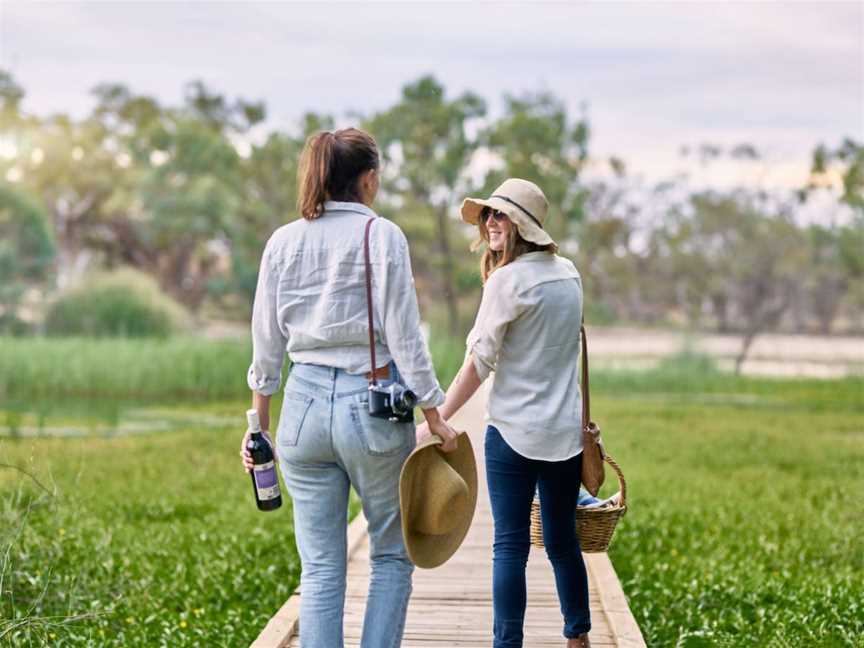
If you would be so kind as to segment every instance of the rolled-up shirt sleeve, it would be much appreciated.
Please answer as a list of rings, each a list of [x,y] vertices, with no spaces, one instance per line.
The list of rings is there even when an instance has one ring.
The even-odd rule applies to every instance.
[[[247,383],[250,389],[262,395],[271,395],[278,391],[281,383],[281,372],[288,340],[279,326],[277,303],[278,269],[273,263],[270,242],[262,255],[253,307],[253,312],[251,325],[253,348],[253,359],[247,375]]]
[[[407,240],[399,228],[390,222],[382,219],[373,224],[373,232],[379,227],[376,238],[378,263],[374,263],[373,281],[376,297],[373,301],[380,319],[384,342],[407,386],[417,394],[419,407],[426,409],[439,406],[444,402],[445,396],[438,382],[427,345],[420,330],[420,317]]]
[[[496,369],[498,355],[509,325],[524,312],[525,306],[501,270],[491,275],[486,283],[475,323],[466,340],[466,355],[473,357],[473,364],[481,381],[485,381],[489,374]]]

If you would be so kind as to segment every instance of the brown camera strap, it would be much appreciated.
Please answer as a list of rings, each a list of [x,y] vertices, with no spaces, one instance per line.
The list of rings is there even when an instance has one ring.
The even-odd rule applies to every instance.
[[[369,341],[371,366],[370,368],[371,383],[377,386],[375,346],[373,318],[372,295],[372,286],[371,281],[372,271],[370,259],[370,249],[369,241],[370,231],[374,218],[370,218],[365,225],[364,240],[365,281],[367,306]]]

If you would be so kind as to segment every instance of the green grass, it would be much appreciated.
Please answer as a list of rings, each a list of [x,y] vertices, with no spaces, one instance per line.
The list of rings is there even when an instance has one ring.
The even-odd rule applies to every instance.
[[[299,568],[290,520],[290,502],[277,513],[263,514],[255,509],[248,477],[240,470],[237,452],[242,427],[196,428],[165,434],[119,438],[0,440],[1,461],[29,471],[46,489],[14,469],[0,469],[0,492],[2,496],[0,548],[9,551],[4,560],[0,623],[0,646],[37,646],[234,646],[247,644],[298,583]],[[215,412],[242,414],[245,403],[216,407]]]
[[[224,340],[216,341],[192,337],[160,339],[88,338],[26,338],[0,337],[0,399],[52,399],[65,396],[100,398],[170,399],[185,398],[234,399],[247,394],[246,373],[251,357],[251,344],[247,341]]]
[[[864,521],[860,504],[864,489],[864,434],[861,381],[833,381],[815,385],[750,380],[751,392],[683,396],[678,394],[618,398],[606,395],[597,398],[593,417],[601,424],[609,451],[619,460],[629,482],[631,510],[621,523],[610,552],[633,611],[650,646],[864,646]]]
[[[0,646],[246,646],[298,583],[299,567],[293,541],[289,502],[277,513],[260,514],[253,505],[248,477],[239,470],[237,452],[247,392],[243,380],[249,351],[243,343],[107,341],[25,341],[36,369],[10,378],[9,341],[0,339],[0,382],[16,385],[18,422],[33,423],[37,403],[54,402],[47,422],[83,425],[91,434],[82,438],[0,438],[0,464],[24,469],[0,468]],[[864,525],[860,511],[864,483],[864,383],[860,378],[840,381],[789,381],[740,378],[716,372],[700,361],[683,358],[652,372],[592,372],[593,418],[601,425],[608,449],[619,461],[629,482],[631,511],[621,522],[610,553],[634,613],[650,646],[861,646],[864,635]],[[184,403],[149,411],[175,423],[165,432],[112,437],[111,425],[87,428],[88,410],[107,407],[118,427],[137,411],[106,395],[188,395]],[[456,371],[463,355],[458,343],[432,345],[442,381]],[[107,353],[127,359],[109,381],[87,363],[111,370]],[[51,376],[71,355],[78,364],[64,382]],[[69,408],[58,395],[102,394]],[[230,401],[205,402],[208,393],[221,398],[231,383]],[[13,349],[17,363],[29,355]],[[184,365],[184,352],[199,358]],[[37,392],[26,409],[27,392]]]
[[[121,403],[235,399],[247,395],[246,374],[251,357],[251,343],[247,340],[210,340],[193,337],[178,337],[165,340],[20,337],[0,337],[0,401],[29,402],[37,409],[50,409],[52,402],[65,399],[64,410],[82,397],[96,399],[114,409]],[[685,352],[668,360],[654,371],[591,370],[592,384],[595,391],[625,395],[652,393],[741,393],[770,395],[779,384],[786,393],[792,389],[827,402],[832,400],[833,382],[818,380],[770,380],[739,377],[714,370],[711,362],[703,356]],[[443,385],[448,384],[463,362],[465,349],[463,340],[434,337],[430,345],[439,379]],[[864,391],[864,377],[846,381]]]
[[[52,400],[60,397],[137,400],[171,400],[197,398],[218,399],[234,399],[247,394],[246,375],[251,359],[251,341],[243,339],[208,340],[198,337],[177,337],[165,339],[8,337],[0,335],[0,400]],[[464,343],[439,337],[431,345],[440,381],[445,384],[451,380],[463,361]]]

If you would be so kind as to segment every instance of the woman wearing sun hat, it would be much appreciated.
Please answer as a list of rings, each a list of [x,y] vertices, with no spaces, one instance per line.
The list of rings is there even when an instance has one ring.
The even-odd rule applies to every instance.
[[[557,255],[557,246],[544,228],[549,204],[538,185],[522,179],[507,179],[487,200],[467,198],[461,207],[462,220],[479,227],[478,245],[487,244],[480,265],[485,288],[475,324],[468,336],[465,363],[447,393],[440,413],[445,420],[455,414],[493,370],[495,375],[488,403],[485,444],[486,472],[494,522],[493,572],[494,648],[522,647],[526,594],[525,570],[530,546],[530,510],[535,491],[539,489],[544,543],[554,571],[568,648],[588,648],[590,623],[587,576],[575,531],[575,513],[581,474],[581,400],[577,368],[582,307],[581,277],[571,262]],[[417,439],[427,434],[426,427],[420,426]]]

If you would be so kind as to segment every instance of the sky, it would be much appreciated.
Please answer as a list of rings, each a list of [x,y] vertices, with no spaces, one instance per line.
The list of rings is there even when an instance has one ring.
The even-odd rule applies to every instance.
[[[585,105],[592,129],[591,155],[623,157],[632,173],[659,180],[681,169],[680,147],[708,142],[730,147],[745,141],[755,144],[768,157],[770,172],[759,180],[779,187],[803,182],[813,148],[819,143],[838,144],[845,135],[864,140],[864,2],[791,2],[403,3],[75,2],[52,3],[0,0],[0,67],[10,70],[27,92],[24,109],[37,115],[63,111],[82,117],[94,105],[89,91],[100,82],[117,81],[167,102],[179,102],[184,83],[197,78],[225,94],[267,102],[268,127],[296,131],[299,117],[307,110],[332,113],[345,125],[352,110],[367,114],[398,102],[402,86],[426,74],[435,74],[452,98],[470,89],[487,99],[492,117],[501,113],[504,95],[548,90],[562,99],[574,118]],[[738,167],[719,170],[718,184],[728,180]]]

